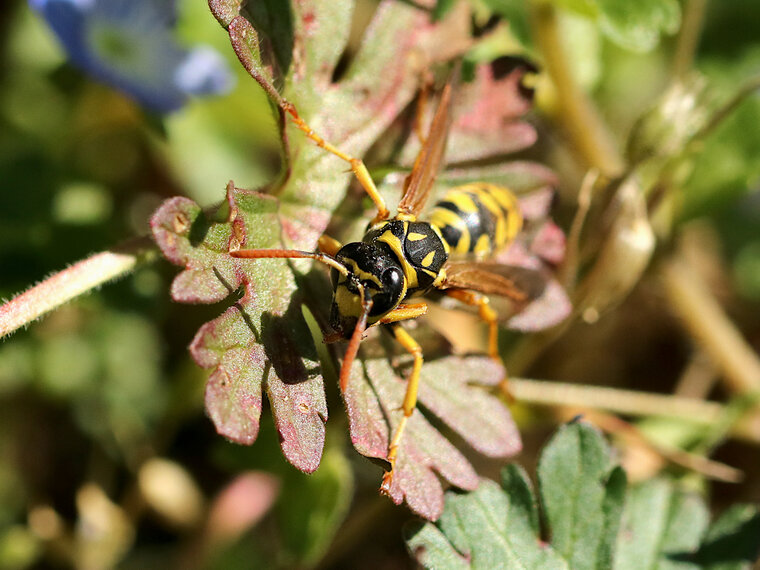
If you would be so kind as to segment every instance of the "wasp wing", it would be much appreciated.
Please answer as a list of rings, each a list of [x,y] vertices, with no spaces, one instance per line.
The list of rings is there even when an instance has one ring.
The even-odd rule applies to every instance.
[[[428,135],[422,147],[415,160],[412,171],[405,181],[402,197],[398,206],[399,213],[417,216],[423,208],[428,198],[441,164],[447,141],[451,120],[450,109],[452,93],[452,83],[450,80],[443,90],[440,101],[432,121]]]
[[[525,305],[541,296],[546,286],[546,279],[539,271],[523,267],[492,262],[463,261],[459,262],[448,261],[445,267],[446,277],[441,285],[440,289],[449,289],[453,288],[470,290],[485,294],[505,297],[521,306]]]

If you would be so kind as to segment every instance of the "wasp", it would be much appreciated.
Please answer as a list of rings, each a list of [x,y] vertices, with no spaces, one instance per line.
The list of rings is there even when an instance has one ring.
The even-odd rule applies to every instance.
[[[384,475],[381,490],[388,492],[392,483],[397,456],[407,422],[415,410],[423,358],[421,347],[400,323],[425,315],[427,303],[418,299],[429,293],[438,292],[477,309],[480,318],[488,324],[488,354],[499,362],[497,313],[490,305],[488,295],[504,296],[520,305],[540,296],[545,279],[536,271],[487,261],[489,257],[512,242],[522,228],[522,217],[516,196],[508,188],[486,183],[474,183],[452,189],[433,207],[429,222],[418,219],[430,194],[445,151],[451,121],[452,79],[443,88],[438,106],[410,173],[406,178],[396,214],[392,216],[363,162],[337,149],[313,131],[289,102],[283,102],[283,109],[299,129],[316,144],[347,162],[361,185],[375,204],[377,212],[361,241],[341,245],[330,237],[320,239],[318,252],[278,249],[244,249],[230,252],[235,258],[311,258],[329,266],[333,290],[330,318],[331,333],[325,336],[326,342],[344,338],[348,343],[339,375],[341,392],[346,391],[352,365],[365,329],[375,326],[385,327],[414,358],[402,406],[403,416],[391,437],[387,453],[390,468]]]

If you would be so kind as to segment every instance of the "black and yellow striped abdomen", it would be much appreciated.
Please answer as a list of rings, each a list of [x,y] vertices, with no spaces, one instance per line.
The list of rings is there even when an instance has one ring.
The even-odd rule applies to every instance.
[[[522,216],[519,204],[515,195],[507,189],[493,184],[479,182],[465,185],[452,189],[434,206],[430,222],[439,229],[450,249],[452,255],[474,254],[477,258],[484,258],[504,247],[512,241],[522,228]]]

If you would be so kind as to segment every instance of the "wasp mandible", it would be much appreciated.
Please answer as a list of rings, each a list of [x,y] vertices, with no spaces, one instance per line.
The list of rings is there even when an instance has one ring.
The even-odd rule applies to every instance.
[[[488,295],[504,296],[519,304],[525,304],[541,295],[545,280],[538,271],[487,261],[490,256],[511,243],[522,227],[522,217],[516,196],[507,188],[487,183],[474,183],[449,190],[433,208],[428,222],[417,219],[429,196],[443,158],[450,127],[453,80],[449,80],[442,92],[438,106],[410,173],[406,178],[396,215],[392,216],[362,160],[346,154],[316,134],[300,116],[292,104],[284,102],[282,106],[297,128],[316,144],[347,162],[361,185],[375,204],[377,211],[362,240],[341,245],[332,239],[320,239],[319,252],[277,249],[254,249],[230,251],[235,258],[310,258],[330,266],[333,294],[330,316],[331,333],[326,335],[326,341],[344,339],[349,341],[339,376],[341,392],[345,392],[363,333],[369,327],[380,325],[388,328],[397,341],[412,355],[414,360],[402,406],[403,416],[390,440],[387,455],[390,468],[384,475],[381,490],[388,492],[393,479],[397,456],[407,422],[415,410],[423,358],[421,347],[399,323],[425,315],[428,304],[417,299],[432,291],[438,291],[478,310],[479,317],[489,326],[488,354],[499,361],[497,312],[490,306]]]

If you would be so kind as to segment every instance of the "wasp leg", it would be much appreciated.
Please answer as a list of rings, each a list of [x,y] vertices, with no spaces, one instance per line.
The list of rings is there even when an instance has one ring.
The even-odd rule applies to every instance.
[[[427,304],[423,302],[424,303],[408,304],[401,304],[395,309],[382,318],[379,322],[381,324],[388,324],[395,323],[402,320],[407,320],[419,317],[427,313]]]
[[[296,250],[274,249],[243,249],[241,250],[232,250],[229,252],[230,256],[235,258],[250,259],[312,259],[325,264],[341,272],[346,272],[346,268],[341,264],[330,256],[323,253],[318,253]]]
[[[491,306],[488,297],[484,295],[462,289],[450,289],[443,291],[446,295],[458,300],[469,306],[477,307],[479,316],[489,327],[488,344],[488,355],[504,367],[505,375],[500,384],[501,391],[505,394],[509,401],[514,401],[514,397],[510,392],[508,386],[508,374],[503,361],[499,353],[498,344],[498,327],[497,314]]]
[[[339,241],[325,234],[320,237],[318,241],[318,248],[320,252],[328,255],[334,257],[343,245]]]
[[[391,326],[396,339],[414,358],[413,368],[408,380],[406,392],[402,406],[403,416],[394,433],[389,445],[387,459],[391,467],[384,475],[380,489],[384,494],[390,494],[399,447],[402,437],[408,421],[416,407],[420,376],[423,360],[422,350],[419,344],[397,323],[392,323]]]
[[[461,289],[451,289],[443,291],[447,295],[467,305],[477,307],[479,316],[489,326],[488,349],[488,353],[490,357],[501,362],[498,347],[498,337],[497,314],[490,305],[488,297],[481,294]]]
[[[364,189],[376,205],[378,212],[373,221],[373,224],[379,221],[385,220],[390,217],[390,212],[387,208],[384,200],[380,194],[370,175],[368,170],[362,160],[351,156],[345,153],[319,136],[300,116],[292,103],[284,101],[281,108],[290,115],[295,126],[306,134],[307,137],[320,147],[349,163],[352,171]]]

